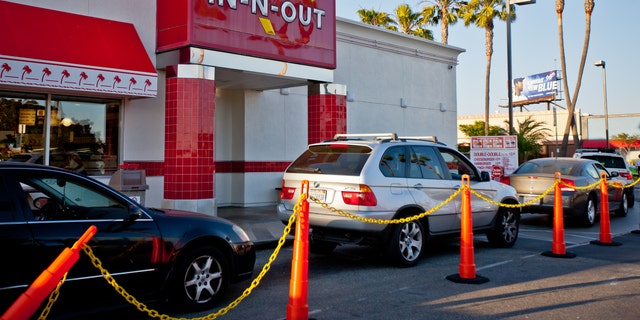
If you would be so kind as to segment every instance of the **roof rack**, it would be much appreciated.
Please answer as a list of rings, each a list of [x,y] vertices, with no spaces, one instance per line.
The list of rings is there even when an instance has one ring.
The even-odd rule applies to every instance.
[[[436,136],[402,136],[397,138],[400,138],[398,139],[413,140],[421,140],[428,141],[432,142],[437,143],[439,142]]]
[[[398,138],[396,133],[376,133],[372,134],[335,134],[334,136],[334,140],[344,140],[366,138],[373,138],[373,140],[382,140],[387,139],[394,140],[398,140]]]

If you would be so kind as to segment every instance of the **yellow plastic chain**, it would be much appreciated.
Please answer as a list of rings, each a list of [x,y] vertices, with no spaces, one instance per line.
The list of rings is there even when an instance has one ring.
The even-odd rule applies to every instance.
[[[289,219],[288,223],[285,227],[282,235],[279,239],[278,244],[259,274],[252,282],[250,286],[237,298],[228,305],[215,313],[200,317],[191,319],[195,320],[214,319],[226,314],[229,311],[234,308],[252,292],[255,287],[257,287],[262,279],[270,269],[272,264],[275,260],[286,240],[287,235],[289,235],[292,226],[300,209],[302,199],[300,199],[294,208],[294,212]],[[87,244],[82,249],[90,258],[93,265],[100,270],[101,274],[110,285],[131,304],[137,307],[137,309],[151,317],[166,320],[187,320],[187,318],[175,318],[168,315],[162,314],[155,310],[150,309],[143,303],[139,301],[118,284],[108,271],[103,267],[101,262],[94,254],[91,248]]]

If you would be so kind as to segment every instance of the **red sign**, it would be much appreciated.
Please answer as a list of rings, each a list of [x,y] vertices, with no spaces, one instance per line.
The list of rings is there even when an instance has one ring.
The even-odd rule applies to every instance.
[[[313,66],[335,69],[336,65],[335,49],[336,45],[335,0],[157,0],[157,49],[159,53],[187,47],[196,47]]]

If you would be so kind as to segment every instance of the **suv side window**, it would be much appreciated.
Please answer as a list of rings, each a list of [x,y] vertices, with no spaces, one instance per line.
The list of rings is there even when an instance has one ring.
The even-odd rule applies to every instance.
[[[386,150],[381,159],[379,165],[379,167],[383,175],[387,177],[406,177],[406,148],[403,146],[399,146],[397,147],[392,147]]]
[[[437,179],[444,179],[444,172],[436,152],[433,147],[421,146],[413,146],[411,149],[411,158],[409,172],[409,177],[412,178]]]
[[[449,171],[452,180],[460,180],[464,174],[469,175],[470,180],[474,180],[476,178],[476,174],[470,165],[461,154],[458,154],[450,150],[444,148],[440,148],[440,151]]]

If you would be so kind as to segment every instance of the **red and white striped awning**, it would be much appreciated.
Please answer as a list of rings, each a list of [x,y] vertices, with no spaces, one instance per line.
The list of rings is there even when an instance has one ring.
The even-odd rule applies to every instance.
[[[13,3],[0,0],[0,80],[0,86],[6,85],[36,87],[105,93],[126,96],[136,96],[155,97],[157,93],[157,72],[132,24]]]

